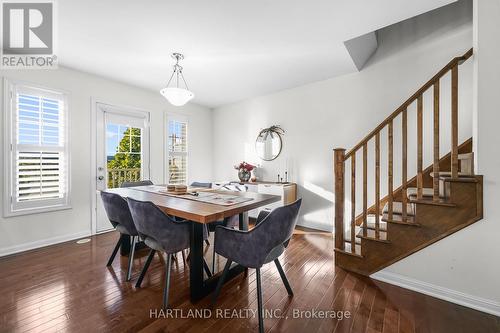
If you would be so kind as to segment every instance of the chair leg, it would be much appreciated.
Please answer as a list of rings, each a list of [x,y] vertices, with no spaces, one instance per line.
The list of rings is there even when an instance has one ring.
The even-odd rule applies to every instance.
[[[257,268],[256,271],[257,288],[258,304],[258,313],[259,329],[259,333],[264,333],[263,313],[262,294],[261,279],[260,268]]]
[[[293,292],[288,280],[286,276],[278,259],[277,257],[274,261],[278,270],[280,276],[284,284],[289,296],[293,296]]]
[[[228,273],[232,262],[231,260],[227,260],[223,271],[221,276],[220,276],[215,290],[212,297],[212,306],[215,305],[217,299],[219,295],[223,284],[226,277]]]
[[[151,262],[154,257],[156,250],[152,249],[151,249],[146,261],[143,267],[139,277],[137,281],[135,286],[136,288],[140,288],[144,277],[149,267]]]
[[[106,265],[107,266],[111,266],[118,251],[121,245],[121,236],[116,244],[114,249]]]
[[[129,255],[129,259],[127,275],[126,281],[130,281],[132,273],[132,269],[134,256],[135,248],[136,244],[137,236],[132,236],[132,240],[131,249]]]
[[[215,274],[215,260],[216,256],[215,247],[213,248],[212,263],[212,273]]]
[[[165,279],[165,283],[163,295],[163,309],[167,309],[168,305],[168,301],[169,295],[170,284],[171,268],[172,256],[171,254],[167,254],[166,271]]]
[[[203,259],[203,266],[206,273],[208,277],[211,277],[212,276],[212,272],[211,272],[209,267],[204,258]]]
[[[184,250],[181,251],[182,255],[183,263],[186,264],[186,259]]]

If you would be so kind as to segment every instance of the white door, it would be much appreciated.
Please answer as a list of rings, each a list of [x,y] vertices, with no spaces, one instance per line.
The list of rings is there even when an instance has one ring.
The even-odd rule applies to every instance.
[[[136,181],[149,179],[150,174],[149,155],[150,151],[149,138],[149,113],[140,111],[126,109],[97,102],[96,107],[96,174],[97,178],[96,185],[96,232],[103,232],[113,228],[105,213],[99,191],[119,187],[125,181]]]

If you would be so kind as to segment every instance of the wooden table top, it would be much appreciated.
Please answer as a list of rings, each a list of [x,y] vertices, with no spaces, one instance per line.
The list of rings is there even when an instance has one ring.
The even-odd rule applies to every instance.
[[[115,193],[125,198],[130,198],[141,201],[151,201],[166,213],[172,215],[185,219],[201,223],[209,223],[217,221],[260,207],[282,200],[280,196],[247,192],[213,191],[216,193],[236,195],[254,199],[248,201],[229,206],[225,206],[165,195],[148,192],[131,187],[129,188],[118,188],[105,190],[105,192]]]

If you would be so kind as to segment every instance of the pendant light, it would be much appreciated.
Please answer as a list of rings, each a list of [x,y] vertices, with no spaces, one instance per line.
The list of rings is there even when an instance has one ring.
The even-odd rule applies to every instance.
[[[179,65],[179,61],[184,59],[183,55],[179,53],[173,53],[172,57],[176,62],[173,68],[173,72],[168,82],[166,87],[160,90],[160,92],[168,101],[170,103],[175,106],[183,106],[193,98],[194,98],[194,95],[189,89],[182,73],[183,67]],[[170,87],[170,83],[174,78],[175,75],[176,85],[175,87]],[[181,88],[179,85],[181,79],[184,84],[185,88]]]

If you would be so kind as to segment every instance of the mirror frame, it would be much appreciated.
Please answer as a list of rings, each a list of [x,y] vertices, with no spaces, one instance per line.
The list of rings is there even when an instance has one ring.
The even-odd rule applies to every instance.
[[[278,153],[274,157],[270,159],[266,159],[262,157],[257,155],[261,160],[266,161],[272,161],[278,158],[282,151],[283,147],[282,133],[283,134],[284,134],[284,130],[278,125],[274,125],[272,126],[264,129],[260,131],[256,138],[254,148],[257,154],[257,143],[259,138],[267,132],[267,133],[271,133],[271,132],[276,135],[279,139],[280,147]]]

